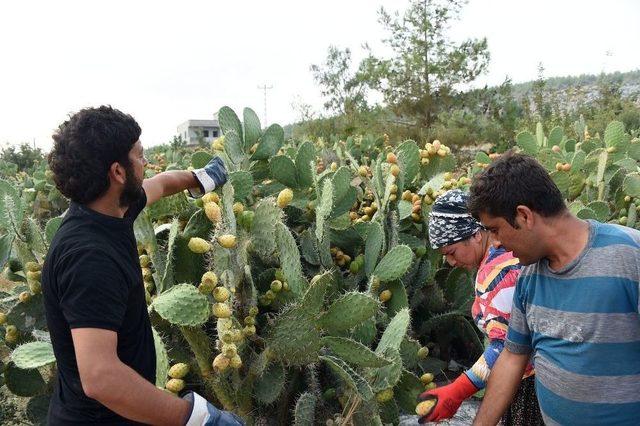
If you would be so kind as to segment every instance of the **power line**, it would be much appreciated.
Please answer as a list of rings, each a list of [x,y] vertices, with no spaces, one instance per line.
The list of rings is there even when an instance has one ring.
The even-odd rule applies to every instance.
[[[266,128],[267,126],[267,90],[269,90],[273,88],[272,84],[268,86],[265,84],[261,85],[263,86],[258,86],[258,89],[263,90],[264,102],[264,114],[263,118],[264,122],[263,127]]]

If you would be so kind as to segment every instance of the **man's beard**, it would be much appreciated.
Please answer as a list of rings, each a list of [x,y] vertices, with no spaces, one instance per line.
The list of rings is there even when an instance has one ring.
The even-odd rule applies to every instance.
[[[126,179],[123,191],[120,196],[119,201],[120,207],[128,207],[138,201],[143,194],[142,182],[136,178],[132,167],[131,165],[125,168],[126,172]]]

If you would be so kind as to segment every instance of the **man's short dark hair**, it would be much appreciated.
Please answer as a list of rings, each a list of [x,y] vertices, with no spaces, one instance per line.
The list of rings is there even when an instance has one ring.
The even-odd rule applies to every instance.
[[[119,162],[125,167],[130,167],[128,153],[139,139],[141,132],[140,126],[131,116],[109,106],[83,109],[73,115],[59,127],[53,136],[54,144],[47,161],[54,174],[54,178],[57,188],[67,197],[76,202],[85,204],[95,200],[106,192],[109,187],[108,169],[115,162]]]
[[[482,213],[486,213],[492,216],[503,218],[515,228],[516,206],[523,205],[545,217],[552,217],[564,211],[565,207],[564,198],[544,167],[530,156],[509,152],[504,154],[479,175],[475,177],[470,189],[470,197],[468,203],[469,212],[476,218]]]

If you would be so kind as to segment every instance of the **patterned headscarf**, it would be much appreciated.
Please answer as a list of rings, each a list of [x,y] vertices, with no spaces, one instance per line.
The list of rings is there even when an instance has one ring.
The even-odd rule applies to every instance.
[[[435,200],[429,219],[429,238],[432,248],[437,249],[469,238],[484,227],[478,221],[469,214],[467,208],[468,195],[457,188],[446,192]]]

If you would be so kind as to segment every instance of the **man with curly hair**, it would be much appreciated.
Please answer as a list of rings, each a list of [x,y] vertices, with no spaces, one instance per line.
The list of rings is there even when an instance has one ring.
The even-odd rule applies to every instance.
[[[47,322],[57,362],[57,380],[49,409],[48,421],[49,425],[98,424],[236,425],[243,423],[233,414],[218,410],[197,394],[190,393],[181,399],[154,386],[156,362],[153,335],[146,307],[144,287],[132,223],[143,208],[166,196],[188,189],[194,195],[201,195],[226,182],[227,172],[221,160],[216,157],[202,169],[192,171],[168,171],[144,180],[144,169],[147,163],[140,139],[141,129],[132,117],[108,106],[82,109],[62,124],[53,136],[54,145],[48,159],[57,187],[72,202],[53,240],[43,268],[42,280]]]

